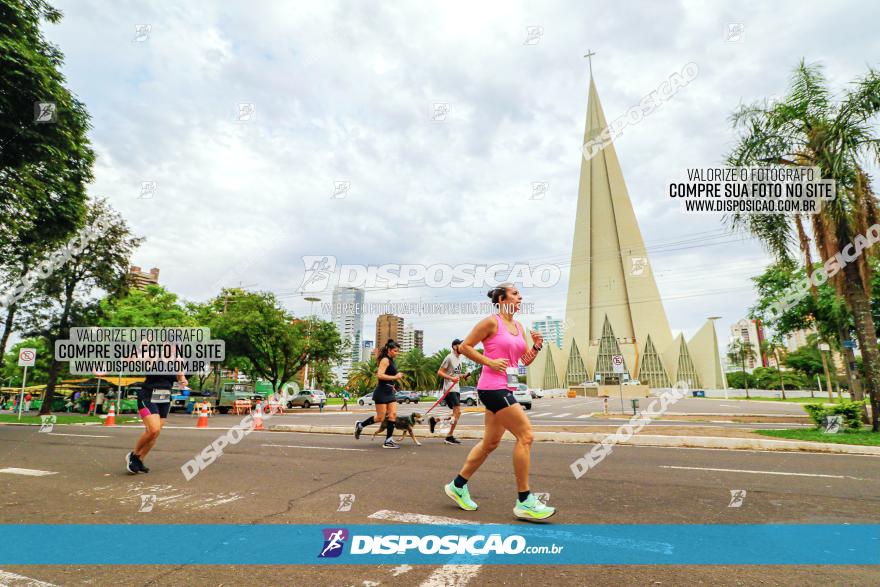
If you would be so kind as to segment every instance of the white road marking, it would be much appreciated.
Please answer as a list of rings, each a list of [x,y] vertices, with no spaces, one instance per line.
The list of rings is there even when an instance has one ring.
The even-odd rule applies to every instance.
[[[595,414],[593,413],[588,413],[590,414],[586,414],[578,416],[577,415],[577,419],[584,419],[592,417]]]
[[[83,434],[61,433],[56,433],[47,433],[48,435],[57,436],[68,436],[81,437],[104,438],[112,438],[108,435],[97,435]]]
[[[537,418],[552,415],[552,412],[547,412],[545,413],[534,414],[533,413],[532,418]]]
[[[45,476],[54,474],[58,474],[55,472],[31,469],[15,468],[4,468],[0,469],[0,473],[4,473],[21,475],[28,476]]]
[[[368,449],[343,448],[335,447],[305,446],[306,445],[289,445],[267,444],[263,444],[260,446],[267,447],[296,448],[311,449],[330,450],[355,451],[366,452]]]
[[[465,587],[480,571],[482,565],[465,565],[447,564],[436,569],[426,580],[421,583],[419,587]],[[369,518],[408,523],[442,525],[458,524],[474,525],[480,522],[420,514],[405,513],[388,510],[381,510],[368,516]]]
[[[572,415],[571,413],[563,413],[561,414],[555,415],[552,417],[557,418],[561,418]]]
[[[474,525],[482,523],[469,520],[458,519],[441,516],[436,516],[420,514],[406,513],[389,510],[380,510],[368,516],[371,519],[375,519],[417,524],[448,525]]]
[[[465,587],[479,572],[482,565],[445,565],[435,570],[425,581],[420,584],[420,587]]]
[[[7,587],[58,587],[53,584],[2,570],[0,570],[0,586]]]
[[[677,466],[668,466],[660,465],[660,468],[687,470],[695,470],[723,472],[758,474],[789,476],[817,477],[824,478],[850,479],[857,480],[863,480],[865,479],[850,476],[804,473],[781,472],[773,471],[747,470],[716,468],[691,467]]]

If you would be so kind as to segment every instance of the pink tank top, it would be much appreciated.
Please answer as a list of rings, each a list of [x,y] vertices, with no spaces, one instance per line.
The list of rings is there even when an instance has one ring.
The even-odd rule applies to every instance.
[[[517,323],[517,335],[512,335],[496,313],[497,330],[495,334],[483,341],[484,354],[487,358],[496,359],[504,358],[508,359],[508,367],[518,367],[519,360],[526,351],[526,346],[521,326]],[[507,388],[507,373],[497,371],[487,366],[483,366],[477,387],[480,390],[495,390]]]

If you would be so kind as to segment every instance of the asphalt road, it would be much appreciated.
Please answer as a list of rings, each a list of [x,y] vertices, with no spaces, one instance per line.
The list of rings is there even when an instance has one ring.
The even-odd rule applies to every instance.
[[[442,492],[442,486],[455,475],[473,441],[456,448],[433,438],[417,448],[407,440],[400,451],[382,450],[376,438],[255,431],[188,483],[179,467],[215,438],[220,430],[167,429],[147,460],[152,472],[131,477],[123,469],[123,457],[141,430],[135,427],[56,426],[53,434],[39,433],[37,427],[0,426],[0,468],[36,469],[53,473],[39,477],[0,473],[1,523],[191,523],[352,524],[381,522],[376,515],[401,522],[413,514],[490,523],[514,523],[511,511],[515,496],[510,460],[512,444],[504,443],[471,481],[471,490],[481,509],[462,513]],[[618,446],[607,459],[581,479],[575,480],[568,466],[591,446],[537,443],[533,449],[532,490],[550,493],[550,502],[559,509],[555,524],[662,523],[880,523],[880,461],[878,457]],[[228,566],[221,559],[198,566],[3,566],[0,584],[37,586],[39,581],[57,585],[333,585],[337,586],[522,584],[525,579],[531,585],[793,585],[816,584],[877,585],[877,567],[707,566],[683,567],[654,566],[474,567],[463,570],[432,566],[395,567],[387,566]],[[340,494],[356,495],[351,511],[339,511]],[[747,491],[741,507],[730,507],[731,490]],[[139,512],[144,496],[156,496],[151,512]]]

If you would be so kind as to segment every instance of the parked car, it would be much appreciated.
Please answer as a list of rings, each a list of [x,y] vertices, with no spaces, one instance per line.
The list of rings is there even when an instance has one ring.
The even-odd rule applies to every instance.
[[[636,379],[632,379],[623,383],[623,385],[641,385],[640,381]]]
[[[523,405],[524,409],[531,410],[532,404],[532,397],[530,393],[527,385],[523,384],[519,384],[518,388],[513,392],[514,397],[519,404]]]
[[[372,397],[372,392],[368,392],[368,393],[362,396],[357,399],[357,404],[360,406],[370,406],[375,404]]]
[[[420,401],[421,395],[419,392],[414,391],[398,390],[395,395],[396,401],[399,403],[417,403]]]
[[[299,407],[306,409],[310,408],[313,405],[318,405],[322,402],[326,403],[326,397],[323,391],[319,390],[314,390],[306,389],[301,391],[290,400],[287,405],[288,408]]]
[[[542,398],[544,397],[544,393],[543,389],[539,388],[530,388],[529,391],[532,398],[533,399]]]
[[[460,397],[461,403],[469,407],[473,407],[479,405],[480,401],[475,387],[471,386],[460,386]]]

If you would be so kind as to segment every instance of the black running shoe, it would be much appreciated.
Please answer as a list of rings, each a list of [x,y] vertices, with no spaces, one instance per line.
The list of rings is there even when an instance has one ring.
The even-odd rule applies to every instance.
[[[133,452],[129,452],[126,456],[126,470],[131,474],[137,474],[139,470],[136,461],[137,457],[135,456]]]
[[[433,416],[429,418],[429,423],[430,431],[433,435],[437,421],[437,420]]]
[[[355,439],[359,439],[364,427],[362,423],[358,421],[355,426],[355,428],[354,435]]]
[[[445,443],[450,444],[459,445],[463,444],[460,441],[453,436],[449,436],[445,438]]]
[[[136,456],[133,457],[136,459],[136,464],[138,468],[139,472],[145,473],[149,473],[150,469],[144,465],[140,458]]]
[[[399,449],[400,447],[399,445],[395,443],[392,439],[387,439],[383,444],[383,448],[392,449]]]

